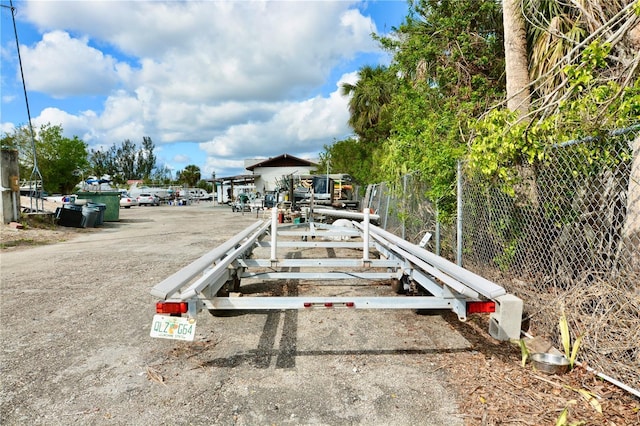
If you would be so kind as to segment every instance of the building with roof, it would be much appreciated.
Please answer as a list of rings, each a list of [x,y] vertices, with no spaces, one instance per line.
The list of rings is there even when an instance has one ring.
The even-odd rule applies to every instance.
[[[223,203],[230,201],[231,198],[235,198],[239,192],[256,192],[263,195],[267,192],[278,190],[284,186],[283,180],[290,176],[310,175],[317,167],[319,164],[313,161],[293,156],[285,153],[281,155],[264,159],[249,159],[245,160],[245,169],[251,173],[234,176],[224,177],[218,177],[213,180],[216,184],[217,188],[217,199]]]
[[[299,158],[288,154],[282,154],[280,156],[257,160],[245,160],[245,168],[253,174],[255,178],[255,185],[256,191],[263,194],[269,191],[273,191],[282,187],[282,180],[289,176],[310,175],[314,169],[319,165],[315,162]]]

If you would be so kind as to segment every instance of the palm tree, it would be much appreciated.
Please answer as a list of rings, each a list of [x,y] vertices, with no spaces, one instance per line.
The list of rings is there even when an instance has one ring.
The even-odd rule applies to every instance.
[[[630,172],[629,184],[627,194],[627,215],[623,231],[624,243],[632,252],[631,248],[640,246],[640,135],[637,135],[632,144],[633,159]],[[640,268],[640,254],[637,249],[631,253],[631,268]]]
[[[350,115],[349,124],[355,132],[363,141],[372,142],[378,142],[387,138],[389,133],[388,121],[384,119],[384,115],[395,91],[397,81],[385,66],[371,66],[367,65],[358,70],[359,79],[356,84],[344,83],[342,87],[342,95],[351,97],[349,104]]]
[[[560,102],[567,94],[566,76],[563,71],[566,65],[579,64],[583,49],[596,39],[611,46],[611,54],[607,57],[608,67],[600,76],[605,79],[612,79],[625,86],[638,77],[640,57],[636,54],[640,48],[640,16],[634,12],[635,2],[624,0],[595,0],[560,2],[556,0],[521,0],[527,23],[527,34],[529,50],[530,77],[532,81],[532,89],[539,103],[540,116],[547,116],[556,111]],[[505,1],[504,3],[518,2],[518,0]]]
[[[199,167],[195,165],[187,165],[185,169],[177,174],[177,180],[185,184],[190,187],[195,187],[197,183],[201,178],[201,171]]]
[[[509,110],[518,112],[521,117],[528,113],[530,103],[529,78],[527,51],[527,43],[524,18],[520,6],[522,0],[503,0],[503,20],[505,52],[505,63],[507,98],[507,106]]]

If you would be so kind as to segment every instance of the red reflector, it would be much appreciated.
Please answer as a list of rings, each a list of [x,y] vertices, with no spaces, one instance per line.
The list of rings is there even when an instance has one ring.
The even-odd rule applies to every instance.
[[[331,302],[325,302],[324,305],[325,307],[330,308],[328,307],[333,307],[333,303]]]
[[[313,305],[309,302],[304,302],[303,306],[306,308],[308,308],[312,306]]]
[[[466,307],[467,314],[482,313],[491,313],[495,312],[495,302],[491,301],[483,301],[481,302],[467,302]]]
[[[156,302],[156,313],[161,314],[180,314],[188,312],[188,302]]]
[[[355,303],[353,302],[346,302],[345,305],[347,307],[354,307],[355,305]]]

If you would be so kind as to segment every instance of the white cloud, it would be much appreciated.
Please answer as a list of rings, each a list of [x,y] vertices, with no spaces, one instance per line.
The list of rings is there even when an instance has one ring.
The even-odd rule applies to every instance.
[[[244,169],[244,159],[238,159],[234,160],[230,159],[224,159],[213,157],[207,157],[204,167],[201,170],[203,176],[211,176],[215,172],[217,177],[227,176],[230,173],[224,173],[224,171],[233,170],[240,171]]]
[[[257,122],[249,122],[229,127],[222,135],[216,137],[200,146],[207,154],[217,157],[252,157],[278,155],[285,152],[295,155],[295,153],[318,151],[326,144],[330,144],[334,138],[341,138],[350,132],[347,123],[349,117],[347,105],[348,99],[340,95],[340,88],[345,79],[351,79],[353,75],[346,75],[338,84],[336,89],[327,99],[319,96],[306,100],[281,104],[277,113],[273,114],[268,120]]]
[[[318,94],[333,70],[362,53],[380,53],[370,34],[376,31],[374,22],[346,1],[261,1],[90,1],[37,1],[24,3],[18,18],[27,19],[43,32],[42,41],[24,48],[29,88],[57,98],[80,99],[80,95],[103,95],[100,105],[83,105],[65,112],[63,107],[43,109],[37,121],[62,124],[66,135],[77,134],[91,145],[111,145],[127,139],[137,142],[149,135],[156,145],[173,146],[178,142],[199,143],[204,163],[213,170],[243,168],[243,158],[317,152],[333,140],[349,134],[347,100],[338,93],[341,81],[355,82],[356,72],[345,74],[335,91],[328,95]],[[194,154],[181,156],[170,155],[166,160],[179,163],[193,160]]]
[[[13,123],[3,122],[0,125],[0,130],[2,137],[6,134],[11,134],[15,131],[15,127]]]
[[[71,114],[57,108],[46,108],[41,111],[40,115],[32,120],[34,128],[39,129],[42,125],[51,124],[56,125],[60,123],[64,123],[63,127],[65,134],[71,137],[71,135],[79,135],[83,134],[86,128],[86,119],[81,116]]]
[[[63,71],[50,76],[38,75],[38,91],[48,84],[60,91],[65,88],[71,92],[76,73],[88,74],[103,89],[112,85],[118,65],[108,56],[100,57],[100,53],[86,45],[88,40],[105,41],[119,51],[140,59],[140,68],[137,73],[122,76],[134,88],[141,85],[151,87],[161,99],[186,100],[194,102],[236,100],[277,100],[297,94],[309,94],[312,86],[322,84],[331,68],[342,60],[363,51],[373,52],[378,48],[369,35],[376,28],[370,18],[363,16],[347,2],[291,2],[287,1],[249,2],[120,2],[42,2],[28,3],[28,16],[44,29],[65,27],[70,32],[82,34],[81,39],[69,39],[68,34],[57,31],[50,33],[31,51]],[[74,78],[60,78],[65,72]]]
[[[173,161],[177,162],[178,163],[189,163],[190,161],[190,157],[186,155],[182,154],[181,154],[174,156]]]
[[[116,62],[112,57],[105,55],[100,51],[88,46],[86,38],[78,39],[71,38],[68,33],[61,31],[54,31],[44,35],[41,41],[32,48],[25,46],[21,46],[21,53],[23,58],[24,74],[30,77],[26,80],[28,90],[44,92],[56,98],[65,97],[73,95],[86,95],[107,94],[117,82]]]

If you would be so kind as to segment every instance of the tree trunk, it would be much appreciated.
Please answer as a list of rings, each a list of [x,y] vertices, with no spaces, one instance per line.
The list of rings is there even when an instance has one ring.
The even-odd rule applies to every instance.
[[[530,104],[530,98],[527,49],[527,45],[524,19],[522,13],[521,4],[522,0],[503,0],[503,18],[505,51],[507,94],[507,107],[512,111],[517,111],[521,117],[528,112]]]
[[[632,144],[633,157],[629,179],[629,184],[627,194],[626,218],[623,232],[623,242],[626,253],[629,255],[630,266],[633,271],[640,274],[640,135],[637,135]]]

